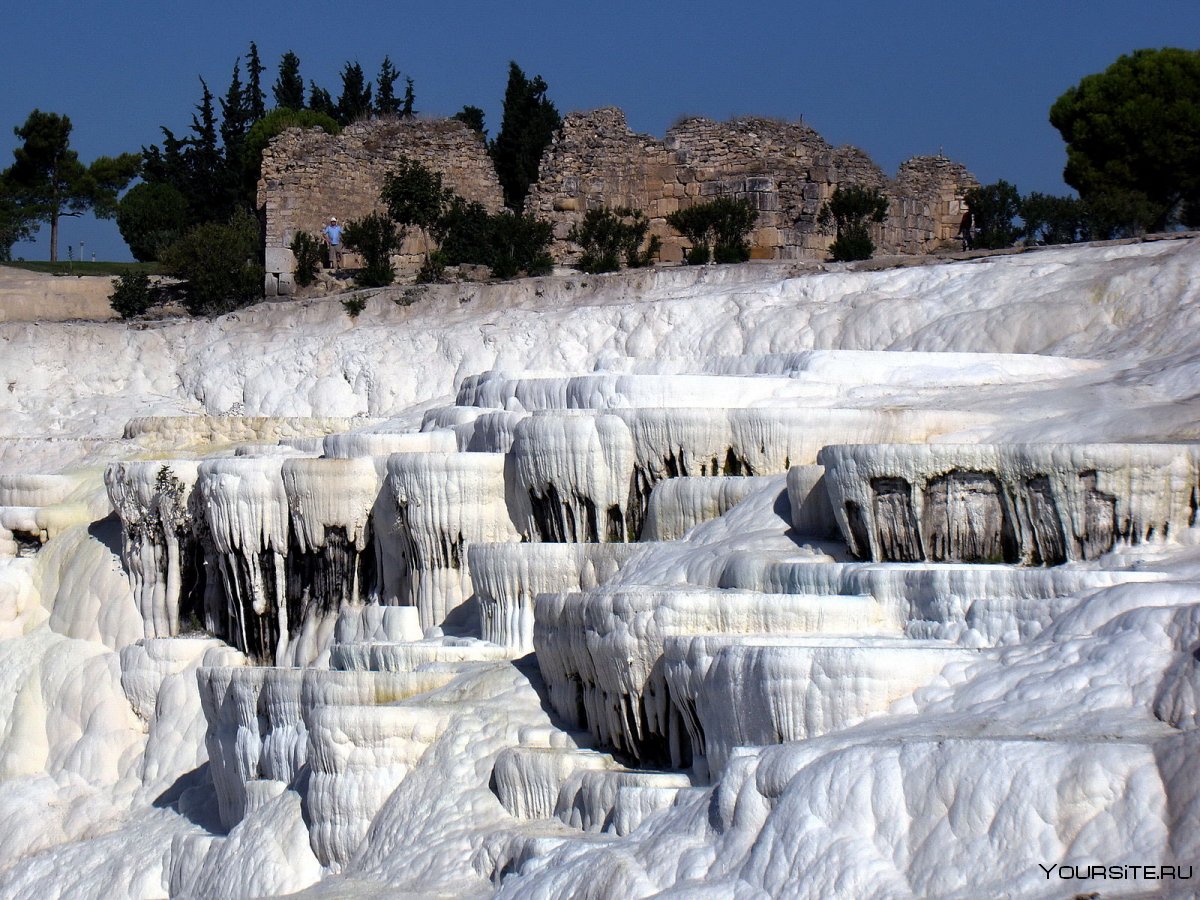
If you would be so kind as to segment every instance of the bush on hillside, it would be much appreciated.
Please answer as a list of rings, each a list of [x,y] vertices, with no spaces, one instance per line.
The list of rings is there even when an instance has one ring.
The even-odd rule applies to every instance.
[[[148,274],[144,272],[129,270],[113,280],[114,291],[109,295],[110,307],[124,319],[128,319],[144,314],[153,306],[157,299]]]
[[[504,279],[514,278],[522,273],[529,276],[545,275],[551,271],[553,263],[547,249],[552,239],[552,227],[550,223],[539,220],[531,215],[522,215],[505,210],[490,217],[489,239],[491,260],[489,264],[494,277]]]
[[[578,244],[584,252],[577,266],[585,272],[594,273],[617,271],[621,266],[622,258],[629,267],[641,267],[649,264],[660,247],[661,241],[655,235],[643,249],[649,223],[642,211],[622,207],[614,209],[606,208],[588,210],[582,221],[572,228],[568,236],[570,240]]]
[[[295,265],[294,276],[296,283],[302,286],[311,285],[316,279],[318,266],[320,262],[322,253],[322,244],[313,234],[303,231],[298,231],[294,236],[289,245],[294,257]]]
[[[693,244],[684,257],[689,265],[708,263],[710,258],[720,263],[733,263],[747,261],[750,255],[748,236],[757,220],[758,213],[751,200],[743,198],[719,197],[710,201],[692,205],[666,216],[668,224]]]
[[[851,261],[868,259],[874,254],[875,247],[870,235],[870,223],[883,223],[887,210],[887,199],[878,188],[855,185],[839,186],[818,214],[818,224],[825,229],[833,228],[837,234],[830,248],[831,257],[835,261]]]
[[[259,258],[261,237],[257,220],[248,212],[239,209],[226,224],[205,223],[195,227],[164,251],[162,262],[165,271],[181,280],[185,306],[192,315],[219,315],[259,301],[263,295],[264,270]]]
[[[983,249],[1000,249],[1011,247],[1021,235],[1022,231],[1013,221],[1021,213],[1021,200],[1017,188],[1007,181],[1000,180],[992,184],[974,188],[967,192],[965,199],[972,216],[976,232],[973,245]]]
[[[394,281],[395,275],[390,256],[400,249],[404,234],[387,215],[373,213],[364,218],[349,222],[345,230],[345,245],[361,254],[365,265],[356,276],[357,284],[367,287],[387,286]]]

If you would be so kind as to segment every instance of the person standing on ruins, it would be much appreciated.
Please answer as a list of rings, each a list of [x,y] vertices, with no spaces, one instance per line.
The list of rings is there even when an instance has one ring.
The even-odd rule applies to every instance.
[[[331,217],[328,225],[322,230],[328,250],[329,265],[331,270],[341,269],[343,260],[342,255],[342,229],[336,217]]]
[[[963,241],[963,250],[966,251],[973,249],[973,236],[974,216],[969,204],[966,210],[963,214],[960,224],[958,238]]]

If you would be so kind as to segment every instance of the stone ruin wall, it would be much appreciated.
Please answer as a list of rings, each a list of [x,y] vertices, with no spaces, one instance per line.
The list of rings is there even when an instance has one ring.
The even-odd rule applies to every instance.
[[[817,213],[840,183],[879,187],[890,200],[887,220],[872,230],[879,253],[919,255],[953,244],[964,209],[962,196],[978,183],[962,165],[942,157],[916,157],[903,163],[895,179],[889,179],[862,151],[849,146],[834,148],[807,124],[748,117],[722,123],[690,117],[670,129],[663,140],[630,131],[622,111],[612,107],[565,116],[563,128],[543,157],[538,180],[526,202],[526,211],[553,223],[555,239],[551,252],[558,263],[575,261],[579,249],[566,238],[571,228],[590,208],[628,206],[643,210],[663,244],[662,261],[681,261],[685,244],[664,220],[674,210],[721,195],[748,197],[760,213],[750,239],[753,259],[825,259],[834,236],[817,228]],[[287,246],[298,229],[318,234],[331,214],[346,222],[382,208],[379,197],[384,178],[405,156],[444,174],[446,184],[466,199],[480,202],[492,212],[502,208],[502,192],[481,137],[457,120],[388,120],[352,124],[335,137],[315,129],[286,131],[265,152],[257,199],[266,224],[268,291],[288,292],[294,263]],[[396,262],[400,276],[414,274],[426,247],[422,233],[410,234]]]
[[[319,129],[289,129],[271,141],[264,154],[256,202],[265,221],[267,294],[290,292],[294,260],[288,246],[297,231],[307,231],[318,237],[332,215],[344,223],[384,209],[379,197],[386,177],[405,156],[443,174],[445,184],[467,199],[478,201],[494,213],[503,207],[503,194],[482,138],[460,121],[389,118],[352,124],[333,137]],[[418,230],[411,228],[395,261],[399,273],[416,273],[425,252],[425,236]]]
[[[889,179],[860,149],[832,146],[807,125],[749,116],[724,123],[692,117],[671,128],[662,141],[630,131],[620,109],[607,108],[566,116],[562,130],[543,158],[538,181],[527,202],[527,210],[554,223],[556,259],[575,259],[578,249],[565,240],[571,228],[590,208],[626,206],[642,209],[650,219],[651,232],[663,239],[663,261],[681,261],[686,242],[668,226],[664,217],[677,209],[721,195],[750,198],[760,215],[750,238],[753,259],[825,259],[834,236],[817,228],[816,215],[840,183],[879,187],[889,199],[888,219],[872,229],[879,253],[924,254],[953,243],[964,210],[962,195],[977,183],[962,165],[941,157],[918,157],[903,163],[896,179]]]

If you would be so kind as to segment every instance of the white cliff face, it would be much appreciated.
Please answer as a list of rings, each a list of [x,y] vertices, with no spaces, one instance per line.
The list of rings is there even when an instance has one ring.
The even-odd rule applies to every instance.
[[[124,325],[0,323],[0,419],[0,893],[4,896],[473,896],[1057,896],[1112,888],[1091,878],[1047,879],[1044,866],[1190,865],[1199,858],[1200,590],[1200,439],[1194,311],[1200,298],[1200,241],[1081,247],[882,271],[799,274],[787,266],[697,267],[431,290],[411,306],[374,295],[355,321],[335,301],[260,306],[223,319]],[[1122,879],[1131,892],[1191,890],[1179,875]]]

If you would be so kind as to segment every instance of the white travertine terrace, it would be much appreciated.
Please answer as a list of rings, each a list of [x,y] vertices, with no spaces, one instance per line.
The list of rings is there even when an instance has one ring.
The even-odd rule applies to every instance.
[[[868,595],[886,607],[912,638],[951,640],[968,647],[1025,642],[1044,630],[1059,614],[1078,604],[1080,595],[1129,582],[1158,582],[1170,577],[1167,573],[1147,568],[1131,570],[1096,569],[1077,566],[1034,568],[990,564],[882,564],[809,561],[784,563],[743,554],[730,556],[720,574],[718,585],[725,588],[787,593],[858,596]]]
[[[363,457],[384,457],[397,452],[452,452],[459,449],[453,432],[449,430],[404,433],[381,431],[336,432],[325,436],[322,440],[325,457],[333,459],[349,459]]]
[[[0,897],[490,896],[513,897],[1028,897],[1112,891],[1112,881],[1047,879],[1040,865],[1192,865],[1200,856],[1200,662],[1200,420],[1194,314],[1200,299],[1200,239],[1183,237],[887,269],[803,271],[790,265],[705,266],[428,288],[419,301],[377,292],[353,321],[334,298],[267,304],[208,320],[163,320],[144,330],[111,323],[0,323],[0,473]],[[1122,878],[1129,895],[1186,894],[1192,879]]]
[[[399,642],[420,640],[423,636],[417,608],[408,606],[387,606],[375,604],[342,608],[335,624],[334,644],[345,644],[359,642]]]
[[[394,453],[387,460],[387,486],[396,503],[401,541],[409,569],[403,576],[409,604],[417,607],[423,627],[442,626],[448,615],[471,597],[472,591],[465,553],[466,542],[520,541],[520,535],[510,517],[506,494],[505,455],[497,453]]]
[[[677,540],[695,525],[718,517],[733,507],[751,491],[762,486],[764,479],[747,476],[714,476],[710,477],[683,477],[668,479],[657,483],[651,492],[641,533],[641,540],[662,541]]]
[[[518,819],[549,819],[554,817],[559,807],[559,797],[568,780],[577,772],[587,770],[615,770],[621,768],[611,756],[593,751],[582,751],[567,747],[530,747],[520,746],[507,749],[498,754],[491,778],[497,797],[508,812]]]
[[[533,651],[534,603],[537,594],[590,589],[604,583],[616,575],[626,560],[641,549],[636,544],[524,543],[476,543],[469,546],[467,552],[473,587],[479,606],[481,636],[486,640],[522,653]]]
[[[824,481],[824,467],[814,464],[793,466],[788,470],[786,482],[792,528],[799,534],[820,538],[831,538],[839,535],[837,522],[830,505],[829,494]]]
[[[719,774],[735,747],[799,741],[844,729],[868,717],[884,713],[896,701],[929,684],[950,663],[968,664],[976,654],[952,643],[894,637],[722,636],[668,637],[664,645],[664,675],[674,703],[682,710],[697,753],[703,753],[710,774]]]
[[[104,473],[109,498],[123,525],[122,558],[137,599],[147,638],[172,637],[180,634],[182,606],[187,603],[193,614],[203,615],[205,594],[203,549],[194,535],[193,521],[196,511],[193,495],[198,473],[198,464],[193,460],[148,460],[111,464]]]
[[[259,659],[274,659],[286,654],[292,624],[288,619],[285,564],[290,538],[288,503],[281,474],[283,457],[234,458],[205,461],[199,467],[197,488],[212,539],[227,602],[227,628],[237,649]]]
[[[630,432],[620,417],[573,411],[554,411],[528,417],[517,424],[510,453],[514,467],[513,483],[520,505],[514,504],[517,529],[528,539],[550,542],[622,542],[637,538],[630,507],[630,490],[635,461]]]
[[[820,455],[834,512],[847,542],[858,555],[878,561],[999,561],[1044,564],[1095,559],[1117,546],[1167,540],[1194,525],[1200,501],[1200,447],[1183,444],[1053,444],[1049,445],[874,445],[826,447]]]
[[[726,591],[695,587],[624,587],[579,593],[542,594],[536,600],[534,646],[556,711],[574,727],[589,729],[598,742],[643,760],[687,764],[693,750],[683,729],[679,711],[663,678],[661,662],[665,638],[684,634],[835,633],[899,632],[900,624],[888,617],[887,610],[870,598]]]
[[[293,439],[316,437],[348,430],[353,424],[349,418],[319,418],[228,415],[218,416],[190,416],[145,416],[128,419],[124,427],[124,437],[150,446],[183,447],[198,445],[251,443],[288,443]]]

